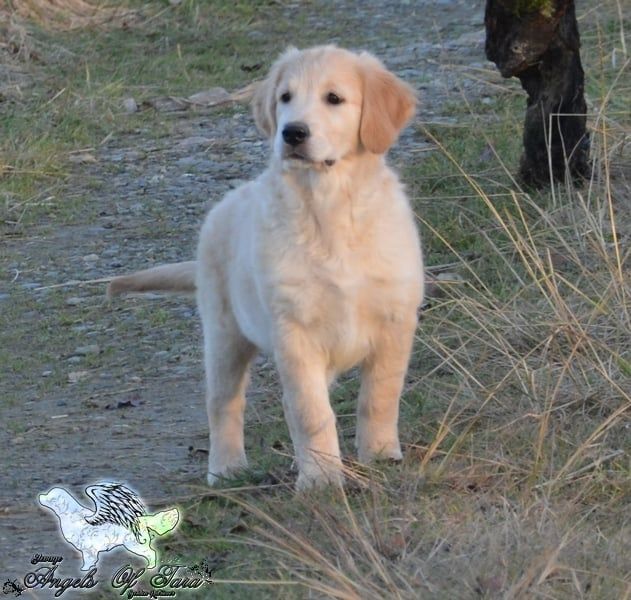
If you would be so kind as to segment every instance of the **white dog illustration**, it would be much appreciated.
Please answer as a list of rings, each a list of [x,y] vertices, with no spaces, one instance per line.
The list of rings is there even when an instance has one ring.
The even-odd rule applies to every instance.
[[[175,527],[179,519],[179,513],[176,508],[149,515],[137,494],[122,484],[107,482],[86,487],[85,493],[94,501],[96,507],[94,511],[82,505],[64,488],[52,488],[48,493],[39,495],[39,503],[54,512],[60,521],[60,530],[66,541],[81,552],[83,560],[81,570],[88,570],[97,564],[99,554],[122,544],[128,551],[147,558],[148,568],[156,567],[156,551],[151,545],[152,537],[149,530],[158,535],[164,535]]]

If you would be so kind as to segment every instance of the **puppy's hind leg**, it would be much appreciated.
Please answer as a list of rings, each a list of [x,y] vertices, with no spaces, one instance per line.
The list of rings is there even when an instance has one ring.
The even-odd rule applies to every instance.
[[[213,486],[221,477],[228,476],[247,465],[244,446],[244,430],[245,392],[248,381],[248,368],[255,351],[254,347],[241,334],[231,313],[221,310],[222,304],[213,291],[209,289],[210,284],[199,286],[198,301],[203,326],[205,365],[207,388],[206,398],[210,437],[210,445],[208,471],[208,483]]]

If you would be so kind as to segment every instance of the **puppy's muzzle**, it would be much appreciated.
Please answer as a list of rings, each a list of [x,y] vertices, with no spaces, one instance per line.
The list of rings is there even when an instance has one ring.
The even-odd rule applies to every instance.
[[[292,147],[295,147],[303,143],[310,135],[310,131],[307,125],[302,122],[290,122],[285,125],[282,131],[282,136],[285,143]]]

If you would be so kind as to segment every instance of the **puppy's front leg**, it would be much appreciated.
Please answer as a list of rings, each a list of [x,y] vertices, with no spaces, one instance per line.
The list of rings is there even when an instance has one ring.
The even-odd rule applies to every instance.
[[[325,357],[309,339],[306,333],[294,327],[286,329],[276,345],[275,356],[283,388],[283,406],[293,444],[299,471],[296,487],[300,490],[322,485],[330,484],[338,486],[342,485],[342,466],[336,427],[336,419],[329,400]]]
[[[254,353],[254,347],[241,336],[234,326],[225,325],[227,318],[223,319],[224,325],[215,324],[212,319],[217,319],[216,315],[209,315],[206,306],[200,304],[200,310],[204,327],[204,347],[207,387],[207,408],[210,438],[208,473],[207,477],[209,485],[214,485],[221,477],[233,475],[239,469],[247,466],[243,440],[244,432],[245,389],[247,388],[249,363]]]
[[[237,348],[232,341],[221,337],[222,345],[217,339],[210,341],[206,338],[206,344],[207,409],[209,422],[210,444],[208,470],[208,483],[213,486],[221,477],[233,475],[239,469],[247,466],[243,438],[245,399],[245,391],[248,380],[248,365],[254,350],[244,343]]]
[[[356,442],[358,457],[361,462],[367,462],[376,457],[400,460],[402,456],[398,434],[399,401],[410,356],[417,321],[415,313],[413,318],[391,323],[382,330],[374,345],[374,350],[363,364],[357,414]]]

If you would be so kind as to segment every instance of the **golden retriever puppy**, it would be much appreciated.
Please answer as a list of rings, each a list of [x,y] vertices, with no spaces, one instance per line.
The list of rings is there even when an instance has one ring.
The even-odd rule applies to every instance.
[[[293,443],[299,474],[296,487],[342,482],[342,465],[335,419],[327,390],[338,373],[361,364],[361,383],[357,412],[356,444],[361,462],[377,457],[401,459],[398,431],[399,400],[412,346],[423,289],[423,266],[419,238],[411,208],[396,174],[387,166],[384,155],[415,111],[415,93],[369,53],[356,54],[330,45],[304,50],[289,49],[277,61],[254,95],[254,116],[259,129],[270,139],[272,150],[269,166],[258,178],[231,192],[209,212],[200,234],[197,261],[162,266],[111,280],[109,294],[146,290],[195,291],[203,325],[210,444],[208,479],[210,484],[247,465],[244,447],[244,415],[248,365],[258,349],[274,357],[283,388],[283,407]]]

